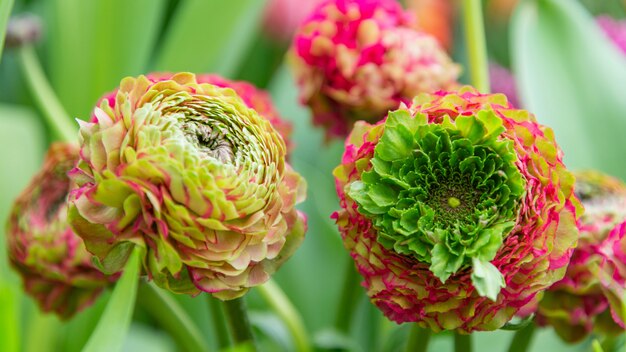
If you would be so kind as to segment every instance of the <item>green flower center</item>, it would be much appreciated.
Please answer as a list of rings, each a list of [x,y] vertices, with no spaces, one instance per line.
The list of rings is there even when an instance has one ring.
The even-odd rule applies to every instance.
[[[515,225],[520,203],[524,193],[525,182],[516,166],[517,158],[511,140],[498,138],[504,130],[501,120],[490,111],[484,111],[474,116],[460,116],[454,122],[447,116],[441,124],[428,124],[425,116],[411,117],[407,111],[400,110],[390,114],[385,124],[385,129],[371,159],[372,169],[362,174],[361,181],[353,182],[348,193],[358,204],[359,212],[371,219],[378,234],[378,242],[388,249],[430,265],[430,270],[444,282],[451,275],[464,268],[473,267],[473,279],[478,291],[493,299],[504,285],[501,274],[491,263],[506,237]]]

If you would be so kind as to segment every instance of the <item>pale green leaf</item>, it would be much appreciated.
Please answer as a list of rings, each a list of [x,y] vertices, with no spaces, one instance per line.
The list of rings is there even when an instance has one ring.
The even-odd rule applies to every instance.
[[[90,337],[83,351],[88,352],[111,352],[120,351],[128,332],[134,309],[139,278],[140,248],[136,247],[130,257],[125,267],[122,275],[118,281],[112,294],[108,304],[96,328]]]
[[[188,71],[198,73],[214,72],[227,76],[231,76],[239,66],[246,50],[254,37],[265,1],[255,0],[231,0],[227,1],[205,0],[189,0],[181,3],[180,7],[172,20],[156,61],[156,69],[162,71]]]
[[[626,150],[626,139],[622,136],[626,128],[626,100],[624,96],[624,83],[626,79],[626,59],[601,31],[592,18],[577,1],[563,0],[521,1],[513,20],[512,41],[514,56],[514,64],[519,90],[525,106],[536,115],[540,123],[550,126],[554,129],[557,141],[564,150],[567,166],[581,168],[596,168],[617,176],[626,177],[626,168],[623,164],[623,154]]]
[[[4,45],[5,33],[12,7],[13,7],[13,0],[0,0],[0,60],[1,62],[2,53]]]

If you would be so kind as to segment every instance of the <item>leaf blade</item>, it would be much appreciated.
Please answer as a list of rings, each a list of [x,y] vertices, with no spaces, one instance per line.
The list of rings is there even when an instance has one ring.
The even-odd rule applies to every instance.
[[[120,351],[123,345],[125,337],[129,330],[135,303],[138,285],[140,248],[135,247],[125,267],[122,275],[118,281],[114,289],[109,302],[98,324],[89,339],[83,351],[88,352],[108,352]]]

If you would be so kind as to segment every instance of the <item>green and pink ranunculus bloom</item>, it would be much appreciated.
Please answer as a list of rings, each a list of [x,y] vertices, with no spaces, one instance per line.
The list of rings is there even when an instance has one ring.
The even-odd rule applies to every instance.
[[[539,293],[563,277],[578,236],[577,219],[582,209],[573,192],[574,177],[562,164],[562,153],[555,142],[552,130],[539,124],[529,112],[513,108],[502,94],[481,94],[469,87],[457,91],[418,95],[409,107],[404,106],[389,113],[385,120],[373,125],[366,122],[357,122],[346,142],[342,163],[334,171],[341,209],[334,214],[344,242],[365,280],[364,285],[371,300],[390,319],[398,323],[413,322],[436,331],[449,330],[467,332],[500,328]]]
[[[193,74],[181,73],[172,75],[123,79],[113,99],[103,99],[91,122],[80,124],[80,161],[70,175],[76,186],[71,195],[70,222],[76,233],[84,239],[87,249],[96,256],[99,267],[106,272],[117,270],[123,266],[134,244],[144,248],[143,267],[148,276],[160,286],[177,293],[195,294],[204,291],[224,300],[241,296],[251,287],[264,283],[302,242],[306,227],[306,218],[294,206],[305,198],[306,183],[285,161],[287,150],[284,140],[268,119],[249,107],[234,90],[200,82]]]
[[[586,171],[576,175],[576,191],[585,208],[580,227],[581,231],[578,246],[575,250],[564,278],[550,288],[539,303],[536,320],[542,325],[551,325],[564,340],[570,342],[577,342],[582,340],[594,331],[607,335],[622,333],[625,327],[626,314],[624,302],[626,291],[626,185],[620,181],[607,175],[594,171]]]
[[[329,0],[322,3],[302,24],[295,36],[290,54],[294,75],[300,89],[300,101],[312,109],[314,124],[324,127],[329,137],[345,137],[357,120],[375,122],[383,118],[388,110],[397,108],[401,102],[408,103],[416,94],[452,88],[455,84],[460,69],[450,59],[434,37],[414,30],[412,17],[395,0]]]
[[[68,144],[57,143],[52,145],[45,158],[43,166],[16,200],[10,214],[7,226],[8,253],[11,264],[21,277],[26,292],[33,297],[41,309],[46,312],[53,312],[63,319],[68,319],[82,309],[90,305],[107,286],[115,281],[119,275],[106,276],[91,264],[91,256],[86,250],[82,240],[74,234],[67,222],[67,197],[70,190],[70,180],[66,174],[75,166],[78,159],[78,147]]]

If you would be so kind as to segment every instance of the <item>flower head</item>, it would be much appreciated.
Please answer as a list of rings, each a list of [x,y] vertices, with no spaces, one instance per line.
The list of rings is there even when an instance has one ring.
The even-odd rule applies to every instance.
[[[573,177],[565,168],[551,130],[538,124],[529,112],[513,109],[502,95],[481,95],[472,88],[464,88],[456,93],[443,92],[417,96],[411,105],[389,113],[386,119],[374,125],[358,122],[347,140],[342,163],[334,172],[341,210],[334,214],[344,241],[365,281],[368,295],[387,317],[397,322],[414,322],[437,331],[444,329],[466,332],[498,329],[539,292],[562,278],[577,237],[576,219],[579,205],[573,193]]]
[[[65,319],[91,304],[106,286],[117,279],[117,275],[106,276],[91,264],[91,255],[86,251],[82,240],[72,232],[67,223],[67,205],[66,201],[70,188],[70,181],[67,174],[74,166],[78,158],[78,148],[71,144],[52,144],[45,158],[43,167],[17,199],[14,204],[7,225],[7,234],[9,258],[12,265],[22,278],[26,292],[34,298],[44,312],[53,312]]]
[[[581,219],[579,244],[575,250],[564,278],[550,288],[539,303],[537,320],[543,325],[551,325],[562,338],[569,342],[576,342],[583,339],[594,330],[604,333],[620,333],[625,326],[624,297],[626,290],[626,185],[620,181],[607,175],[592,170],[576,174],[576,191],[585,208],[585,213]]]
[[[388,110],[397,108],[401,102],[408,103],[417,93],[434,91],[453,87],[460,70],[451,61],[434,37],[415,31],[412,27],[411,17],[394,0],[330,0],[322,3],[301,26],[295,37],[290,55],[296,79],[300,88],[300,100],[312,109],[314,123],[325,127],[329,136],[345,136],[356,120],[375,122],[383,118]]]
[[[99,265],[106,271],[115,270],[125,263],[133,243],[145,247],[144,269],[158,285],[175,292],[194,294],[204,291],[224,300],[242,296],[249,288],[263,283],[294,251],[302,241],[307,221],[294,207],[305,195],[305,181],[285,163],[286,148],[283,139],[267,120],[248,107],[233,90],[198,82],[193,74],[181,73],[162,80],[143,77],[123,79],[113,102],[105,99],[95,111],[95,122],[80,124],[81,159],[71,175],[77,186],[71,197],[70,220],[74,229],[85,241],[88,250],[100,259]]]

